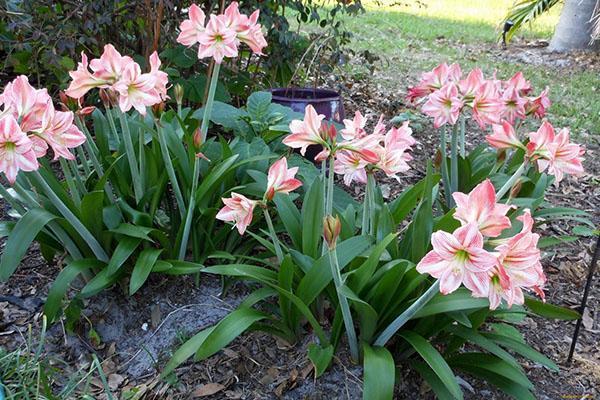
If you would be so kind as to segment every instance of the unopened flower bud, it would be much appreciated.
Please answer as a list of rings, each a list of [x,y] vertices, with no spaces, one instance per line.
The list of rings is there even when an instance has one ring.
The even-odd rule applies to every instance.
[[[105,108],[111,108],[112,106],[117,104],[117,101],[116,96],[112,91],[105,89],[100,88],[99,92],[99,96]]]
[[[504,149],[502,149],[498,151],[497,156],[497,163],[502,163],[505,161],[506,157],[506,150]]]
[[[88,106],[76,111],[76,113],[77,115],[82,116],[86,116],[91,114],[95,111],[96,107],[94,106]]]
[[[182,105],[184,93],[184,89],[182,85],[178,83],[176,84],[175,84],[173,89],[174,91],[174,95],[177,105],[180,106]]]
[[[519,193],[522,188],[522,183],[523,183],[522,179],[519,179],[512,187],[510,193],[510,198],[514,198],[518,196]]]
[[[341,230],[341,224],[340,220],[338,216],[334,217],[329,215],[324,218],[323,223],[323,235],[324,239],[328,246],[329,250],[335,249],[337,240],[340,234]]]
[[[320,136],[321,136],[323,140],[328,141],[332,144],[336,142],[337,135],[337,131],[335,126],[333,123],[329,123],[325,121],[323,121],[321,125],[320,132]]]
[[[442,161],[442,155],[440,150],[439,147],[436,151],[434,158],[433,163],[436,169],[440,169],[440,168]]]
[[[163,101],[152,106],[152,110],[154,115],[158,118],[160,118],[160,116],[164,110],[165,108],[165,104]]]
[[[195,147],[198,149],[201,147],[202,143],[202,138],[201,129],[199,128],[197,128],[194,133],[193,138],[193,142]]]

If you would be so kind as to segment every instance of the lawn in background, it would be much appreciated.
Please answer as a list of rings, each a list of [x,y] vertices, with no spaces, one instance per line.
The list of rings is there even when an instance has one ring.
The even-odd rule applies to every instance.
[[[498,45],[498,28],[514,0],[422,0],[420,7],[416,1],[404,6],[392,5],[395,0],[364,0],[365,13],[355,18],[345,18],[345,23],[354,36],[352,45],[355,50],[368,50],[381,56],[383,60],[374,76],[375,82],[387,90],[404,94],[408,85],[415,84],[421,71],[430,69],[442,62],[459,62],[465,71],[478,65],[487,76],[497,70],[498,78],[507,78],[520,69],[532,81],[538,92],[546,86],[550,86],[550,96],[553,102],[549,116],[556,126],[570,126],[576,136],[584,132],[600,134],[600,102],[598,97],[600,86],[600,78],[597,72],[566,68],[559,68],[555,65],[539,65],[527,64],[503,55]],[[514,46],[523,40],[550,39],[560,13],[558,5],[548,14],[527,26],[516,36]],[[350,65],[347,72],[360,74],[361,65]]]

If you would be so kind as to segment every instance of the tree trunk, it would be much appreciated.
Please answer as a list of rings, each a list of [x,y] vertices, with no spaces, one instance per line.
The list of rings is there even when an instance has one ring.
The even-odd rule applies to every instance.
[[[594,44],[590,45],[591,35],[593,24],[591,20],[596,4],[597,0],[564,0],[564,5],[557,25],[549,47],[551,51],[563,52],[577,49],[590,50],[600,50],[600,41],[596,41]]]

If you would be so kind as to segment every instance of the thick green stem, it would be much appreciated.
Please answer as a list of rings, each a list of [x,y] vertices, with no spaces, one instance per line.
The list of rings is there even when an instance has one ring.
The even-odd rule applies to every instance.
[[[376,213],[375,206],[375,178],[372,172],[367,174],[367,189],[369,196],[369,208],[368,212],[369,224],[368,222],[369,229],[368,233],[375,236],[375,217]]]
[[[79,157],[82,164],[86,179],[91,173],[91,170],[89,166],[88,160],[86,156],[85,152],[82,146],[78,146],[76,149],[78,156]]]
[[[209,90],[208,94],[204,108],[203,118],[201,124],[201,144],[205,143],[207,137],[208,127],[212,111],[214,100],[214,98],[217,86],[220,68],[220,64],[216,63],[215,62],[212,72]]]
[[[100,154],[98,149],[93,140],[90,133],[82,119],[77,118],[76,121],[77,126],[83,131],[86,137],[86,140],[84,144],[86,150],[91,160],[93,166],[98,176],[98,180],[102,178],[104,174],[103,168],[96,155],[96,153]],[[114,202],[117,200],[108,181],[104,186],[105,192],[110,199]],[[107,113],[109,112],[107,109]]]
[[[76,205],[80,206],[81,202],[81,198],[78,190],[76,186],[74,177],[72,175],[69,167],[65,159],[61,157],[59,160],[66,182],[72,197]]]
[[[197,156],[194,161],[194,165],[192,186],[190,194],[190,197],[184,223],[184,228],[180,245],[178,257],[179,260],[184,260],[186,252],[188,245],[189,236],[195,207],[195,194],[198,178],[199,180],[199,161]]]
[[[454,207],[451,194],[451,187],[450,180],[448,174],[448,169],[446,159],[447,148],[446,139],[446,128],[440,130],[441,132],[440,148],[441,158],[441,169],[442,177],[444,188],[444,193],[446,201],[446,205],[450,208]]]
[[[145,148],[145,136],[143,130],[140,128],[138,128],[138,146],[139,162],[139,166],[140,180],[142,188],[142,192],[145,192],[145,167],[146,164],[144,146]]]
[[[366,187],[365,185],[365,192],[363,202],[363,209],[361,229],[361,234],[364,235],[368,234],[369,230],[368,223],[369,225],[370,202],[368,186],[368,182]]]
[[[116,126],[114,118],[114,112],[117,112],[116,109],[106,108],[106,112],[107,120],[108,122],[114,137],[115,141],[119,146],[120,144],[120,139]]]
[[[327,192],[327,199],[325,211],[325,215],[333,215],[333,201],[334,179],[334,159],[335,158],[331,157],[329,163],[328,177]]]
[[[191,189],[189,194],[190,198],[186,214],[183,233],[180,245],[179,254],[179,259],[183,261],[187,249],[193,215],[195,207],[195,197],[198,184],[200,169],[200,158],[196,156],[194,159],[194,163],[192,183]],[[207,135],[208,127],[214,101],[214,97],[216,90],[220,68],[220,64],[215,64],[212,72],[208,96],[205,103],[204,112],[201,127],[201,146],[205,143]]]
[[[466,127],[466,121],[464,115],[460,115],[460,156],[465,159],[466,153],[465,145]]]
[[[263,208],[263,210],[268,227],[270,236],[273,243],[278,261],[280,265],[283,261],[283,252],[278,238],[275,231],[273,223],[267,208]]]
[[[510,178],[499,190],[496,194],[496,201],[500,201],[504,195],[508,192],[517,181],[525,172],[529,164],[526,162],[520,165],[520,166]]]
[[[397,332],[401,329],[403,325],[407,322],[420,310],[439,292],[439,280],[435,280],[437,281],[409,307],[392,322],[379,336],[374,343],[374,346],[384,346],[393,336]]]
[[[185,204],[181,190],[179,185],[177,179],[169,152],[167,143],[162,130],[161,129],[159,120],[155,120],[155,122],[159,144],[161,148],[161,152],[163,160],[166,170],[168,176],[176,199],[180,214],[180,215],[183,220],[185,213]]]
[[[127,157],[133,183],[136,202],[139,203],[143,197],[143,193],[142,184],[138,168],[135,152],[127,118],[126,114],[122,112],[119,113],[125,148]]]
[[[69,160],[68,163],[75,178],[75,182],[77,187],[79,191],[82,196],[87,193],[87,190],[81,178],[80,172],[76,160]]]
[[[48,197],[54,205],[79,234],[87,244],[98,259],[105,262],[108,262],[109,258],[102,247],[95,238],[83,224],[53,191],[49,185],[45,181],[38,171],[33,171],[31,174],[43,189]]]
[[[458,171],[458,125],[455,124],[453,127],[451,141],[451,169],[450,173],[451,181],[451,192],[453,193],[458,190],[458,178],[459,180]]]
[[[357,361],[359,356],[358,343],[353,321],[349,304],[347,299],[341,291],[343,285],[336,251],[335,247],[329,250],[329,256],[331,271],[335,286],[342,314],[350,349],[350,353],[353,360]]]

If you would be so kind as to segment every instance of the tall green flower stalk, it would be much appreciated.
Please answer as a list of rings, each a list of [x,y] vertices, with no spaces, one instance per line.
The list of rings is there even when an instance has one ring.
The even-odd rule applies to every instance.
[[[263,211],[266,222],[268,227],[272,242],[273,243],[276,255],[279,265],[283,262],[283,258],[284,258],[280,243],[278,238],[270,215],[266,203],[263,207]]]
[[[139,170],[130,130],[129,124],[125,113],[119,112],[120,121],[122,130],[126,153],[133,183],[136,202],[139,204],[144,194],[143,185]]]
[[[446,203],[448,207],[453,208],[453,203],[451,193],[451,186],[446,159],[447,153],[447,142],[446,137],[447,135],[446,128],[440,130],[441,134],[440,146],[441,160],[441,169],[442,179],[444,187],[444,192]]]
[[[329,250],[328,254],[329,258],[331,271],[345,327],[350,350],[351,357],[356,362],[359,358],[358,342],[353,320],[347,297],[342,293],[344,285],[341,274],[336,249],[336,245],[341,229],[341,223],[338,217],[335,218],[329,215],[324,218],[323,225],[323,236]]]
[[[193,176],[191,189],[189,195],[189,200],[185,218],[184,227],[179,250],[179,260],[184,260],[188,244],[192,220],[196,203],[196,192],[198,185],[200,170],[200,159],[197,155],[194,159]],[[201,139],[200,146],[202,146],[206,141],[209,122],[212,111],[219,74],[220,64],[215,63],[211,75],[209,91],[204,108],[204,112],[200,130],[201,130]]]
[[[459,139],[458,124],[454,124],[452,131],[451,141],[450,158],[450,174],[451,180],[450,182],[451,186],[450,190],[452,194],[458,190],[458,182],[459,178],[458,171],[458,141]],[[454,207],[454,204],[450,205]]]

